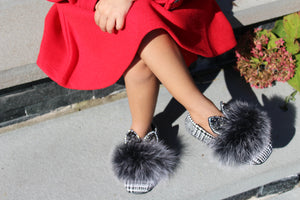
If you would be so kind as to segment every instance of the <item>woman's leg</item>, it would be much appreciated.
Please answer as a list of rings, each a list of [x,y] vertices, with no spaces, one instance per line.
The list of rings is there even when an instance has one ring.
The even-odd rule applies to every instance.
[[[177,45],[167,33],[161,30],[156,30],[147,35],[140,46],[139,53],[142,60],[169,91],[177,101],[181,103],[189,112],[193,120],[213,135],[216,136],[211,130],[208,124],[208,117],[213,116],[222,116],[222,114],[210,100],[209,100],[199,91],[190,75]]]
[[[118,178],[124,182],[125,187],[128,192],[140,194],[151,191],[161,179],[173,173],[177,165],[180,156],[173,149],[169,149],[163,142],[158,142],[156,132],[154,129],[146,140],[140,140],[135,137],[136,135],[131,132],[126,134],[125,143],[118,145],[113,155],[113,169]],[[159,86],[159,82],[155,75],[152,72],[137,55],[130,68],[124,73],[125,83],[127,91],[132,120],[132,124],[131,128],[142,138],[150,131],[150,126],[152,121],[157,99]]]
[[[127,92],[130,110],[132,118],[132,123],[131,127],[142,139],[150,130],[157,99],[159,88],[159,82],[155,75],[152,72],[138,56],[137,56],[133,62],[130,68],[124,73],[125,84]]]

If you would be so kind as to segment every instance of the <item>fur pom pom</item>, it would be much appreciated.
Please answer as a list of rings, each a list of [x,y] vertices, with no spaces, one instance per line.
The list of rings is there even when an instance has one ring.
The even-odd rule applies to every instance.
[[[143,141],[139,142],[130,142],[126,144],[122,144],[118,146],[115,150],[112,161],[113,165],[113,169],[117,177],[121,180],[126,182],[130,181],[149,182],[153,183],[154,185],[158,183],[162,178],[166,177],[174,171],[178,163],[178,155],[161,142],[150,142]]]
[[[220,127],[218,127],[218,132],[221,133],[214,141],[211,145],[214,150],[214,153],[221,162],[226,165],[232,165],[249,164],[254,159],[262,153],[271,142],[271,122],[266,112],[255,106],[242,101],[237,101],[230,103],[223,106],[222,110],[225,116],[222,123]]]

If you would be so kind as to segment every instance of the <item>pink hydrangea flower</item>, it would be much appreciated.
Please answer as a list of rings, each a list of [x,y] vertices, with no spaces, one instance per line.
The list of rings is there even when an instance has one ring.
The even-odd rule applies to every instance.
[[[251,48],[250,53],[242,51],[248,48],[237,46],[236,52],[237,62],[237,68],[240,72],[241,76],[244,76],[245,80],[250,83],[250,85],[256,88],[264,88],[269,87],[273,85],[275,81],[280,81],[284,82],[288,80],[294,76],[295,70],[295,61],[292,56],[286,49],[284,40],[281,38],[274,42],[276,46],[272,48],[268,47],[270,40],[266,34],[261,34],[262,29],[255,29],[254,32],[253,44]],[[251,38],[248,38],[251,42]]]

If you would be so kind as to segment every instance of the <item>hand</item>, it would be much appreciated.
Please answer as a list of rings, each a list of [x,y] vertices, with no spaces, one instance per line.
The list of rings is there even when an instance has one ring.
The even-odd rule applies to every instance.
[[[95,13],[94,18],[96,23],[100,28],[103,32],[113,33],[115,29],[116,31],[120,30],[124,27],[125,21],[126,16],[134,0],[99,0],[95,7]]]

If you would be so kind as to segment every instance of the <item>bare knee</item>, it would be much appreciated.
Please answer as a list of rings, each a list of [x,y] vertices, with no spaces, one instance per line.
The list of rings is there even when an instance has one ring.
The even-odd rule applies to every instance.
[[[124,74],[125,82],[129,82],[127,81],[133,82],[137,84],[141,84],[148,81],[149,80],[153,80],[151,79],[156,78],[155,76],[145,63],[141,60],[140,59],[136,59],[131,66],[131,67],[128,68]]]

